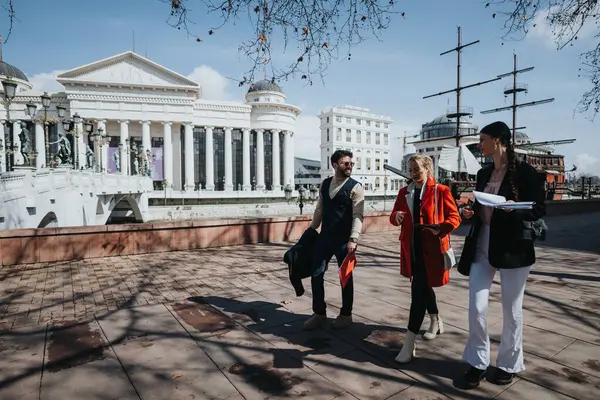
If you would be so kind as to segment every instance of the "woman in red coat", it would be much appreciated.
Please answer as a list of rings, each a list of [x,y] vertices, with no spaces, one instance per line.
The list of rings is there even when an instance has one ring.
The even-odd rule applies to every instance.
[[[416,347],[415,340],[427,311],[430,316],[431,323],[423,338],[430,341],[443,332],[443,324],[439,316],[433,287],[439,287],[449,283],[450,271],[445,266],[445,253],[450,247],[450,233],[460,225],[461,218],[449,188],[436,182],[433,171],[433,164],[430,157],[422,155],[413,155],[408,162],[409,172],[411,179],[408,186],[400,189],[389,220],[393,225],[401,226],[400,241],[401,245],[400,258],[400,275],[411,279],[411,304],[408,327],[402,348],[395,360],[401,363],[408,363],[414,356]]]

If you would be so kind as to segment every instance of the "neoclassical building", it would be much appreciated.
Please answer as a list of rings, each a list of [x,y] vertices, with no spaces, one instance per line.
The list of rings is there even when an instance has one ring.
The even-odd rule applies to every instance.
[[[286,103],[286,96],[278,85],[268,80],[259,81],[250,86],[243,103],[205,100],[202,95],[202,88],[195,82],[133,52],[127,52],[64,72],[55,77],[65,87],[64,91],[45,95],[35,90],[21,71],[3,61],[0,66],[0,79],[18,85],[13,99],[3,93],[0,157],[1,171],[23,168],[40,168],[64,166],[122,175],[144,174],[151,176],[156,190],[170,189],[170,196],[198,196],[202,193],[221,192],[217,197],[242,197],[257,192],[280,196],[284,187],[294,183],[294,132],[300,108]]]

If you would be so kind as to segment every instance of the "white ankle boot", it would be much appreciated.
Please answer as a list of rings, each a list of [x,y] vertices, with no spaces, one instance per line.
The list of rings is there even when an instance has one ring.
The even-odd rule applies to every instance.
[[[443,322],[436,313],[432,315],[430,315],[430,325],[426,332],[423,335],[423,339],[427,340],[431,340],[435,339],[438,334],[443,334],[444,330]]]
[[[415,345],[416,334],[407,330],[400,353],[396,356],[395,360],[399,363],[407,363],[411,361],[414,356],[415,358],[416,343]]]

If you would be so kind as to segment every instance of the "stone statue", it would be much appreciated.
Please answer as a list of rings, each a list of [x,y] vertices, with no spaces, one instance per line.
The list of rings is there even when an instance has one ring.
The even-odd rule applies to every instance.
[[[72,155],[71,144],[70,142],[64,133],[59,133],[57,141],[50,143],[51,144],[58,144],[57,156],[60,161],[60,164],[72,164],[72,160],[71,155]]]
[[[71,154],[70,149],[70,144],[68,148],[67,146],[64,142],[60,142],[58,150],[56,155],[56,159],[58,159],[58,165],[67,164],[72,164]]]
[[[90,148],[89,144],[86,144],[87,149],[86,150],[87,167],[89,168],[93,168],[94,164],[94,153],[92,149]]]
[[[133,163],[133,175],[138,175],[139,173],[139,161],[137,157],[135,157]]]
[[[113,157],[115,165],[116,171],[119,172],[121,171],[120,164],[120,151],[118,150],[113,153]]]
[[[30,154],[32,154],[32,148],[30,138],[30,133],[25,122],[21,122],[20,126],[22,131],[19,134],[19,138],[21,142],[20,151],[24,161],[24,165],[30,165],[31,161],[30,158]]]
[[[153,153],[152,155],[151,150],[147,149],[146,152],[146,172],[148,177],[152,177],[153,157]]]

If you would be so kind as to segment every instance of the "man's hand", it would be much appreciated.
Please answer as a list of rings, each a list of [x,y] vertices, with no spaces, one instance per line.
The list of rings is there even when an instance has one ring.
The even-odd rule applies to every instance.
[[[510,208],[503,208],[504,211],[508,212],[512,212],[514,210]],[[514,201],[512,200],[507,200],[506,203],[514,203]]]
[[[426,227],[425,229],[429,231],[435,236],[439,236],[441,232],[442,231],[438,228]]]
[[[397,211],[395,217],[396,221],[399,225],[403,223],[402,222],[404,218],[405,212],[399,211]]]
[[[353,254],[356,250],[357,246],[357,243],[352,242],[348,242],[347,248],[348,246],[348,252],[349,254]]]
[[[462,210],[462,214],[466,219],[470,219],[472,218],[474,214],[474,210],[469,206],[465,206]]]

